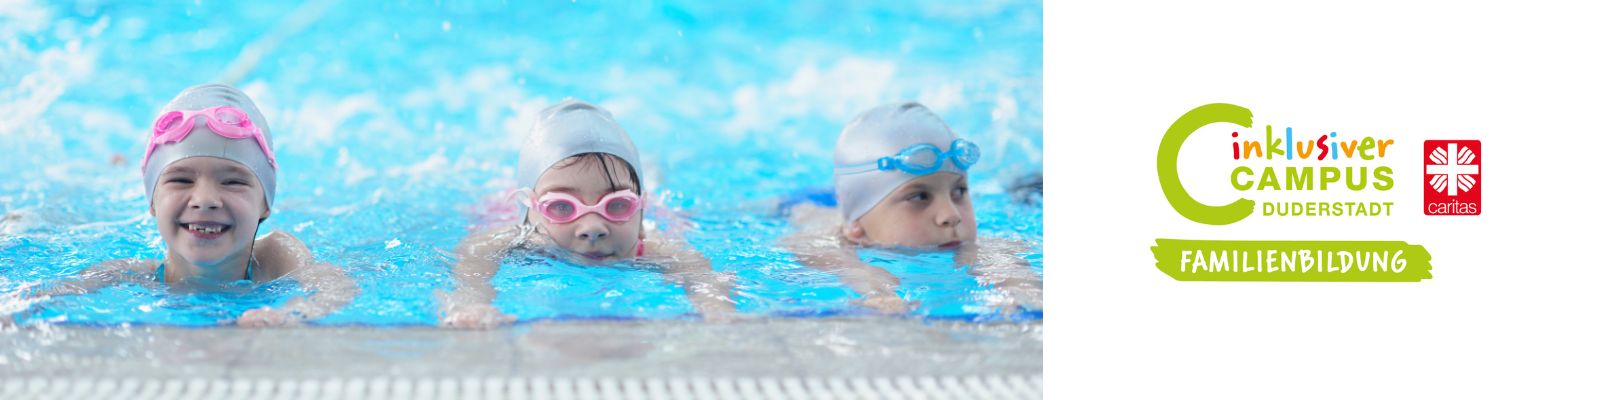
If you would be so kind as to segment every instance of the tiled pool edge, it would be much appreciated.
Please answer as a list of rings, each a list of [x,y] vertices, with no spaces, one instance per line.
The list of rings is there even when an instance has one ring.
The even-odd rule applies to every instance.
[[[983,391],[998,398],[1038,398],[1042,365],[1042,323],[979,324],[879,319],[782,319],[716,324],[685,321],[557,322],[528,324],[486,331],[463,331],[428,328],[325,327],[257,330],[236,329],[51,327],[43,330],[0,333],[0,392],[3,398],[85,397],[76,394],[107,392],[159,398],[200,391],[207,397],[312,397],[361,398],[378,389],[362,389],[347,395],[350,387],[383,387],[385,399],[428,391],[439,396],[441,390],[482,390],[503,395],[483,398],[536,398],[536,392],[569,399],[581,393],[643,393],[635,398],[708,398],[706,394],[741,394],[735,398],[807,398],[844,393],[877,393],[865,397],[921,398],[907,393],[931,392],[926,398],[985,398],[968,392]],[[569,387],[569,392],[543,392],[539,385]]]
[[[441,398],[464,399],[799,399],[882,398],[938,399],[1042,399],[1042,376],[991,375],[959,377],[799,378],[554,378],[532,377],[444,378],[391,379],[387,378],[334,378],[315,380],[220,380],[170,380],[46,378],[18,379],[0,378],[0,396],[7,398],[49,399],[115,398],[170,399],[184,398],[339,399],[422,399]]]

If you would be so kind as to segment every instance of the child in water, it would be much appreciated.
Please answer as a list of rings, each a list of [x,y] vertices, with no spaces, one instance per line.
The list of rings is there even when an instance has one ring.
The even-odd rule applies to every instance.
[[[339,268],[316,262],[303,242],[281,230],[257,237],[259,225],[272,215],[278,171],[267,121],[246,94],[226,85],[208,84],[187,88],[161,109],[154,123],[141,165],[149,208],[167,251],[163,260],[119,259],[104,262],[81,272],[77,277],[34,291],[31,298],[87,293],[124,281],[153,280],[181,290],[218,291],[245,281],[257,285],[289,276],[312,294],[291,299],[279,308],[263,307],[246,311],[234,321],[242,327],[295,325],[322,317],[347,305],[358,289]]]
[[[442,325],[452,327],[487,327],[515,320],[492,305],[498,291],[489,282],[499,270],[503,260],[512,249],[530,249],[585,265],[604,266],[637,261],[647,265],[658,265],[664,275],[683,286],[692,304],[707,319],[719,319],[731,315],[733,308],[728,280],[713,272],[707,259],[680,238],[647,233],[643,221],[644,198],[638,153],[625,130],[604,109],[570,98],[543,110],[520,152],[517,176],[519,197],[528,211],[519,224],[482,231],[466,238],[455,248],[459,259],[452,272],[457,285],[455,291],[441,296]]]
[[[859,115],[845,127],[837,141],[834,156],[835,198],[810,192],[797,201],[788,202],[788,214],[797,231],[782,242],[805,265],[831,273],[862,296],[861,304],[885,313],[903,313],[912,306],[896,293],[900,279],[882,268],[863,262],[857,254],[857,247],[877,247],[919,251],[955,251],[955,268],[964,268],[980,282],[997,290],[1008,313],[1021,306],[1036,309],[1042,307],[1042,278],[1017,254],[1028,251],[1025,245],[1007,240],[977,237],[974,210],[968,195],[967,170],[979,160],[978,145],[957,137],[941,119],[919,103],[905,102],[876,107]]]

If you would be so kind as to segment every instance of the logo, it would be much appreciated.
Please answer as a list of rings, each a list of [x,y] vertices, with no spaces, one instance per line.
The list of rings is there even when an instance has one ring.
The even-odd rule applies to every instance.
[[[1156,153],[1156,176],[1169,205],[1182,217],[1198,223],[1217,226],[1231,225],[1253,215],[1294,223],[1305,221],[1306,232],[1317,231],[1315,219],[1353,219],[1377,222],[1392,215],[1394,179],[1392,164],[1404,155],[1394,150],[1398,141],[1392,133],[1324,130],[1314,127],[1264,124],[1260,129],[1253,128],[1255,117],[1249,109],[1232,104],[1216,103],[1196,107],[1175,120],[1162,137]],[[1385,238],[1378,240],[1283,240],[1276,236],[1265,240],[1157,239],[1151,248],[1158,270],[1179,281],[1372,282],[1417,282],[1431,278],[1431,255],[1422,246]],[[1180,178],[1178,156],[1190,136],[1219,134],[1216,129],[1195,133],[1210,124],[1218,124],[1230,144],[1217,146],[1221,140],[1201,140],[1211,157],[1233,165],[1230,173],[1188,183],[1194,187],[1231,185],[1241,197],[1225,204],[1205,204],[1194,198]],[[1427,171],[1448,176],[1438,187],[1454,195],[1481,191],[1475,163],[1470,170]],[[1463,155],[1464,146],[1459,143],[1446,145],[1438,163],[1469,164],[1477,157]],[[1373,223],[1372,236],[1387,236],[1390,232]],[[1474,155],[1478,150],[1477,141],[1468,141]]]
[[[1482,180],[1481,175],[1481,143],[1477,140],[1425,140],[1423,148],[1424,178],[1424,215],[1479,215],[1481,211]]]
[[[1214,103],[1195,108],[1175,121],[1163,137],[1157,155],[1157,174],[1164,194],[1175,211],[1189,220],[1210,225],[1230,225],[1253,215],[1278,218],[1389,218],[1394,202],[1360,194],[1386,192],[1394,187],[1393,170],[1389,164],[1397,153],[1391,149],[1397,142],[1393,137],[1331,131],[1308,131],[1303,127],[1297,132],[1295,127],[1266,125],[1260,130],[1252,130],[1253,114],[1249,109],[1227,103]],[[1215,150],[1230,157],[1236,165],[1228,175],[1217,177],[1227,182],[1243,196],[1270,195],[1277,200],[1241,198],[1224,205],[1204,204],[1194,198],[1179,179],[1178,155],[1185,142],[1201,128],[1211,124],[1232,125],[1229,148]]]

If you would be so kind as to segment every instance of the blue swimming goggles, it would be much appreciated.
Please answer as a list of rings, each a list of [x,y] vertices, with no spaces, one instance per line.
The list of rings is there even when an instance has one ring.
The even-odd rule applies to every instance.
[[[845,175],[876,171],[892,171],[897,169],[906,173],[919,176],[933,173],[939,171],[946,159],[964,172],[980,159],[980,149],[975,143],[962,139],[952,141],[947,152],[941,152],[939,148],[931,144],[918,144],[907,147],[894,156],[880,158],[874,162],[870,162],[835,167],[835,175]]]

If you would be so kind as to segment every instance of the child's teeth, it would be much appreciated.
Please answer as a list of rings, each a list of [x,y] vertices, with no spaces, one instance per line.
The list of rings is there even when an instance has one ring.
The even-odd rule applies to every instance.
[[[217,233],[221,231],[223,227],[217,226],[207,227],[194,224],[190,224],[189,229],[200,232],[205,233]]]

